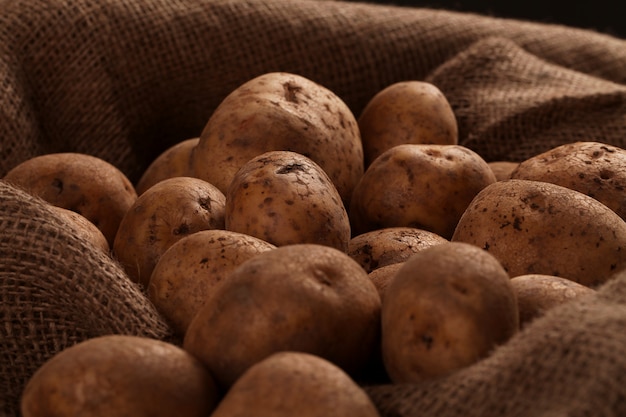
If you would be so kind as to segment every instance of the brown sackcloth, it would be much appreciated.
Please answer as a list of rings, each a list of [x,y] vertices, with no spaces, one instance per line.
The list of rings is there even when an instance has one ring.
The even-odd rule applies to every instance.
[[[335,91],[357,115],[374,93],[395,81],[424,78],[438,85],[447,96],[459,120],[460,142],[490,160],[519,160],[564,142],[592,140],[626,146],[626,41],[587,30],[421,8],[407,8],[343,2],[303,0],[0,0],[0,177],[21,160],[43,153],[63,151],[86,152],[112,162],[135,181],[153,158],[173,143],[198,135],[214,108],[234,87],[263,72],[288,71],[303,75]],[[0,414],[17,417],[20,392],[30,376],[49,356],[81,340],[107,333],[128,333],[168,340],[171,332],[140,290],[130,283],[118,265],[77,237],[42,203],[0,181]],[[366,388],[384,416],[626,416],[626,274],[604,286],[596,297],[555,310],[476,365],[440,381],[409,386],[379,386]]]

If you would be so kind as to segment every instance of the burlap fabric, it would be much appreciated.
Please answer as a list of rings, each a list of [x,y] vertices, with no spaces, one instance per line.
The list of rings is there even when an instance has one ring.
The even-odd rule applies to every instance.
[[[309,77],[339,94],[357,115],[371,96],[386,85],[405,79],[427,79],[437,84],[448,97],[459,119],[460,143],[477,151],[487,160],[519,160],[563,142],[591,139],[626,146],[626,41],[586,30],[419,8],[407,8],[343,2],[295,0],[0,0],[0,176],[24,159],[41,153],[72,150],[99,156],[117,165],[134,181],[157,154],[175,142],[198,135],[212,111],[229,91],[252,77],[268,71],[290,71]],[[51,355],[78,341],[106,333],[136,334],[169,340],[171,332],[138,288],[129,281],[117,264],[81,240],[41,202],[0,181],[0,412],[7,416],[17,416],[19,396],[28,377]],[[483,362],[442,380],[407,386],[371,386],[367,389],[384,416],[626,416],[626,274],[615,278],[590,299],[558,309],[529,327]]]

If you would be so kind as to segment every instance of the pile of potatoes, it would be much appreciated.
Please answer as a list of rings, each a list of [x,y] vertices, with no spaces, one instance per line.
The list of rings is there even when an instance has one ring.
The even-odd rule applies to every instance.
[[[375,416],[379,414],[361,387],[373,383],[412,383],[444,376],[482,360],[553,307],[588,295],[626,266],[626,150],[599,142],[569,143],[523,161],[488,161],[459,143],[454,112],[437,86],[421,81],[406,81],[388,86],[373,97],[358,119],[334,92],[297,74],[266,73],[241,85],[223,100],[197,138],[185,138],[155,159],[135,186],[111,164],[88,155],[69,153],[43,155],[18,165],[3,178],[63,209],[69,225],[122,266],[171,325],[181,341],[180,345],[131,336],[103,336],[74,345],[52,357],[32,376],[22,396],[23,417],[50,415],[228,416],[255,415],[342,415]]]

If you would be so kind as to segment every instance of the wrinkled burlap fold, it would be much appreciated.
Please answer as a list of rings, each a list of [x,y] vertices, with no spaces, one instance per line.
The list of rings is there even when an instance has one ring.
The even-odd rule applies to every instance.
[[[86,152],[114,163],[134,181],[156,155],[175,142],[198,135],[214,108],[234,87],[263,72],[282,71],[296,72],[324,85],[342,97],[357,116],[370,97],[390,83],[408,79],[425,79],[437,84],[447,96],[459,120],[460,143],[478,151],[486,160],[520,160],[564,142],[589,139],[626,146],[626,41],[586,30],[436,10],[329,1],[297,0],[0,0],[0,176],[22,160],[42,153],[64,151]],[[138,287],[130,283],[117,264],[80,239],[40,201],[0,181],[0,414],[19,416],[18,403],[22,387],[37,368],[54,353],[81,340],[107,333],[137,334],[169,340],[171,332]],[[483,362],[439,381],[405,386],[366,387],[384,416],[625,416],[626,334],[626,274],[606,284],[594,298],[557,309],[521,333]]]

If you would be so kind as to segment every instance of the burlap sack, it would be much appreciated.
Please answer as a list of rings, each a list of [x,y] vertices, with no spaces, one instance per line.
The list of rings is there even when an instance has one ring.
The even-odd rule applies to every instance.
[[[0,3],[0,175],[22,160],[41,153],[72,150],[99,156],[117,165],[134,181],[157,154],[175,142],[198,135],[219,101],[237,85],[266,71],[290,71],[309,77],[339,94],[357,115],[371,96],[385,86],[404,79],[427,79],[437,84],[448,97],[459,119],[460,143],[476,150],[487,160],[519,160],[561,143],[577,140],[596,140],[626,146],[626,41],[586,30],[421,8],[407,8],[343,2],[303,0],[13,0]],[[40,201],[0,181],[0,412],[7,416],[19,416],[19,395],[28,378],[49,356],[81,340],[107,333],[139,334],[170,341],[171,332],[141,292],[114,262],[79,239]],[[626,275],[622,275],[605,286],[596,297],[557,309],[514,338],[485,361],[440,381],[409,386],[374,386],[366,388],[384,416],[531,416],[626,415],[624,373],[626,366]]]

